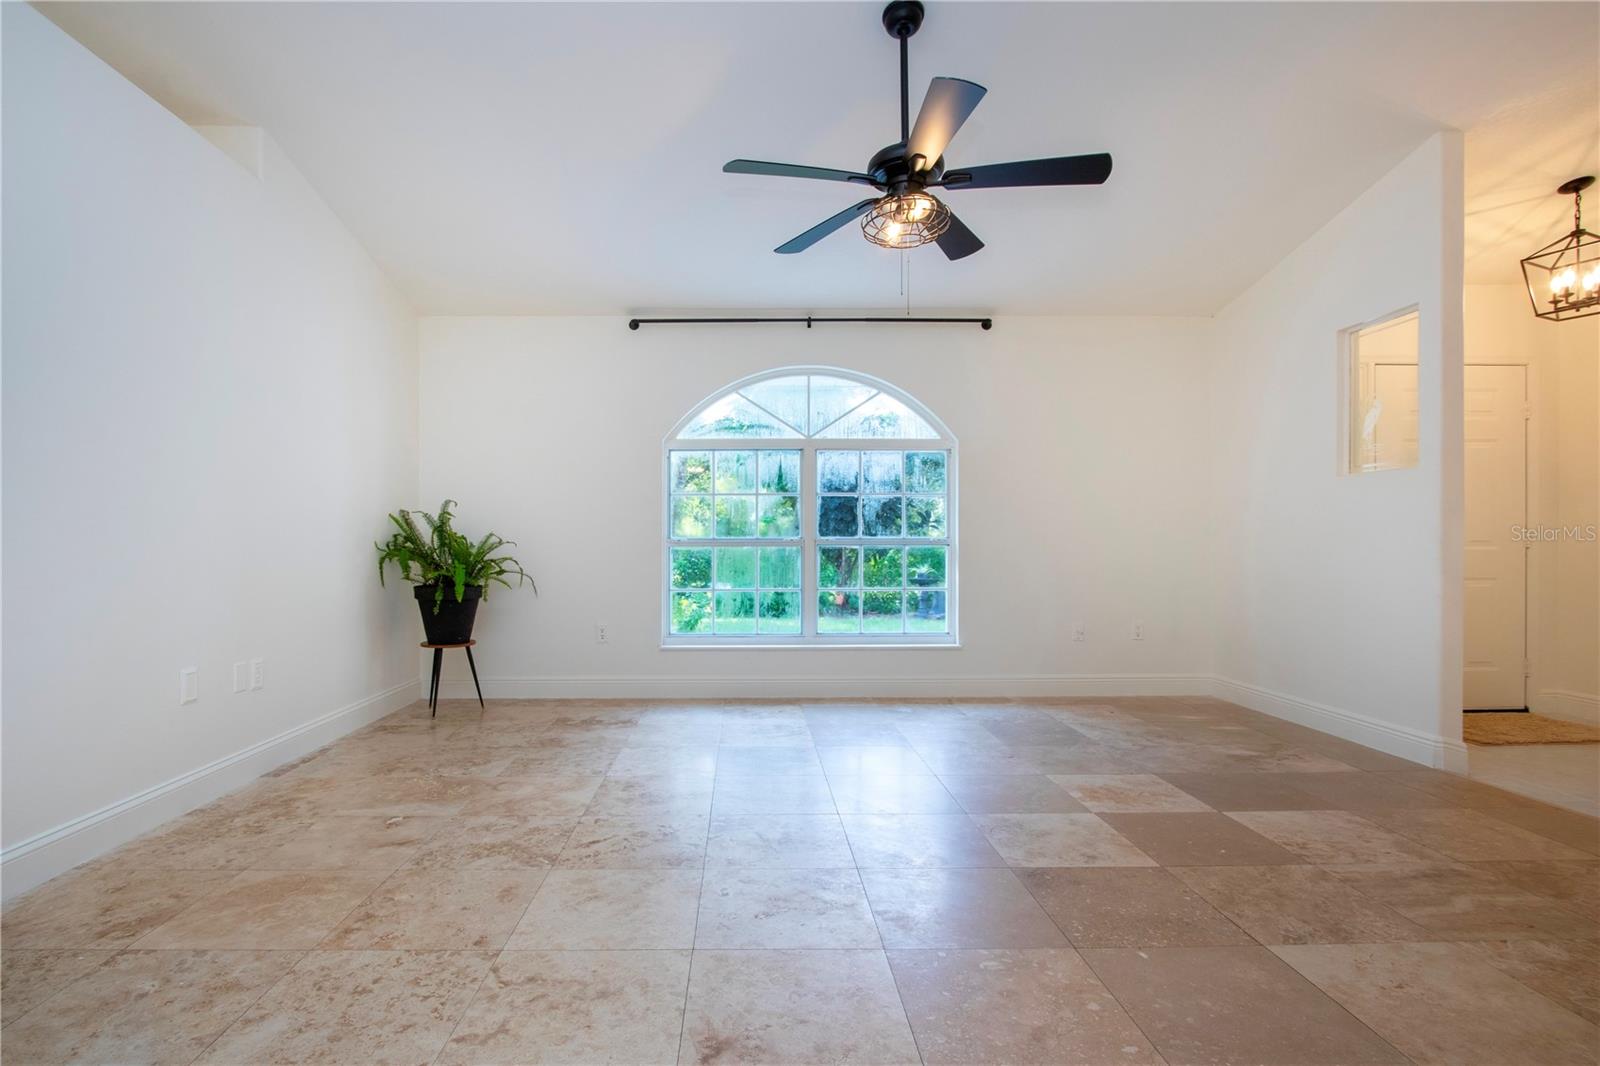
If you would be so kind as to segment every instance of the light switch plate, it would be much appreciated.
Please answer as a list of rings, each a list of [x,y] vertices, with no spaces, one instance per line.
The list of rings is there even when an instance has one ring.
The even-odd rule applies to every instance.
[[[198,669],[194,667],[180,669],[180,704],[188,704],[198,701]]]

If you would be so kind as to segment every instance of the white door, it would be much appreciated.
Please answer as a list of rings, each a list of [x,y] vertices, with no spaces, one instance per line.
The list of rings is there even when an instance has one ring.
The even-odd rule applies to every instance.
[[[1416,364],[1377,363],[1374,367],[1374,385],[1376,416],[1372,431],[1373,469],[1384,470],[1410,467],[1417,465],[1419,432],[1418,408],[1419,400],[1418,369]]]
[[[1524,365],[1467,365],[1465,369],[1465,644],[1464,709],[1520,709],[1525,707],[1526,605],[1527,558],[1526,543],[1513,538],[1513,529],[1526,524],[1527,379]]]

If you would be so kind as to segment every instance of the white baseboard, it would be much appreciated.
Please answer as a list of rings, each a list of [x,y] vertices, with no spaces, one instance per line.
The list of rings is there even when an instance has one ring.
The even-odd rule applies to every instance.
[[[1217,677],[1212,679],[1211,693],[1219,698],[1427,766],[1462,773],[1466,773],[1467,749],[1460,741],[1393,724],[1356,712],[1319,704],[1250,684]]]
[[[419,685],[412,680],[379,692],[173,779],[37,835],[0,852],[0,895],[7,899],[27,891],[80,864],[105,853],[174,818],[243,787],[274,768],[301,757],[346,734],[418,700]]]
[[[1600,698],[1595,695],[1564,690],[1547,689],[1536,693],[1530,699],[1530,711],[1550,717],[1584,724],[1600,726]]]
[[[482,677],[484,698],[523,699],[596,698],[633,699],[759,698],[770,699],[881,697],[1137,696],[1194,695],[1210,692],[1210,678],[1204,675],[1132,674],[1124,675],[1009,675],[1005,676],[883,677],[772,676],[732,677],[725,675]],[[441,685],[442,698],[475,699],[471,679],[445,679]]]

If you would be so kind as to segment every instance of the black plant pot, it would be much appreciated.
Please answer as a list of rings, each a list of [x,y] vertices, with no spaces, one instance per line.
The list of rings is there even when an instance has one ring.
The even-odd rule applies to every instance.
[[[428,644],[463,644],[470,640],[477,608],[483,593],[482,586],[466,585],[461,602],[456,600],[454,583],[447,583],[444,588],[444,595],[435,614],[436,585],[430,584],[417,585],[414,591],[420,610]]]

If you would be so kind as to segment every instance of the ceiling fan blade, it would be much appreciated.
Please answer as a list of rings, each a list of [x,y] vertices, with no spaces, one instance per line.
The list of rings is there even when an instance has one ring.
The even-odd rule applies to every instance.
[[[877,203],[877,198],[862,201],[814,226],[774,249],[777,254],[792,254],[804,251],[828,235],[864,214]]]
[[[1105,182],[1112,171],[1112,156],[1104,153],[986,165],[947,170],[938,184],[948,189],[1081,185],[1097,185]]]
[[[722,169],[727,173],[791,177],[843,182],[855,182],[870,185],[875,184],[869,175],[834,169],[743,159],[736,159],[726,163]]]
[[[938,246],[950,260],[962,259],[982,249],[985,244],[957,217],[951,212],[948,226],[936,240]]]
[[[921,170],[931,166],[944,154],[944,150],[987,92],[983,86],[957,78],[935,77],[931,83],[907,142],[907,158],[922,155],[924,162],[915,168]]]

